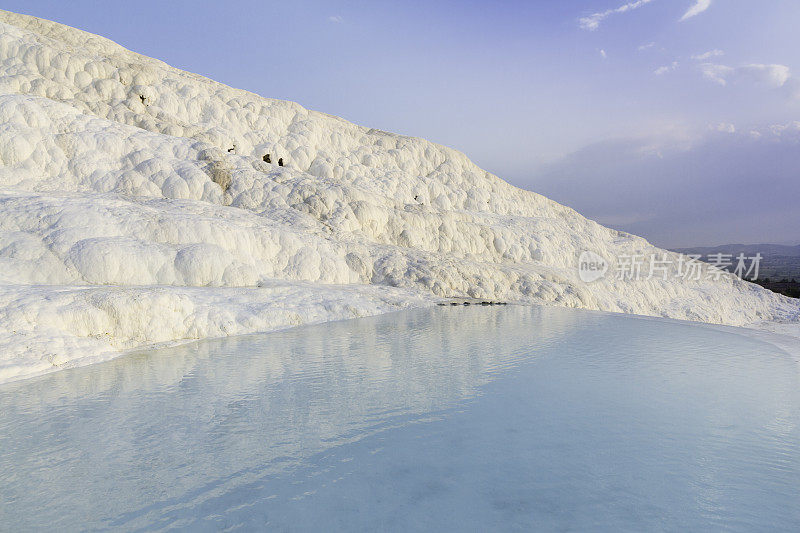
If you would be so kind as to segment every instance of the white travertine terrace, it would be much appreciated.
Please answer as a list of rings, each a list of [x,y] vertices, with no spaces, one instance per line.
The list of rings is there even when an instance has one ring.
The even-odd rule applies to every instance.
[[[744,326],[798,323],[800,312],[797,302],[727,275],[698,281],[672,276],[622,281],[612,274],[590,284],[580,281],[576,267],[579,253],[589,249],[610,259],[624,255],[663,253],[639,237],[608,229],[540,195],[514,187],[473,164],[463,153],[426,141],[362,127],[290,102],[270,99],[224,85],[127,50],[102,37],[33,17],[0,11],[0,382],[94,361],[147,344],[263,331],[306,323],[373,314],[454,297],[550,304]]]

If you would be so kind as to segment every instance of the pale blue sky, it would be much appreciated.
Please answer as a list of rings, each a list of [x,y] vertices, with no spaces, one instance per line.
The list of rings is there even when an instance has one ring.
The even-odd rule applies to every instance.
[[[625,0],[474,2],[467,1],[319,2],[58,1],[6,0],[3,9],[40,16],[106,36],[131,49],[228,84],[270,97],[283,98],[369,126],[426,138],[462,150],[478,164],[517,185],[541,192],[606,224],[642,234],[659,245],[676,246],[742,241],[800,242],[800,173],[796,165],[800,136],[770,127],[800,121],[800,3],[796,0]]]

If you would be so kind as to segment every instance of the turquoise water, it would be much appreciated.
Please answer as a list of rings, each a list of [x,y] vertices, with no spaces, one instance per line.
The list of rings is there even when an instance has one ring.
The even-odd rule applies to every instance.
[[[678,322],[558,309],[459,306],[412,311],[253,336],[211,341],[126,356],[110,362],[0,386],[0,529],[10,531],[41,529],[202,530],[585,530],[632,531],[668,530],[797,531],[800,527],[800,382],[796,362],[774,346],[733,332]]]

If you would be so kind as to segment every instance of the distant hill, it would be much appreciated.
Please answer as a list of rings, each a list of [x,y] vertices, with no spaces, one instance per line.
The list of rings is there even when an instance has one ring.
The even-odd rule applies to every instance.
[[[705,256],[719,253],[736,255],[743,253],[748,256],[753,256],[757,253],[761,253],[763,257],[771,256],[800,257],[800,245],[792,246],[788,245],[766,244],[727,244],[714,247],[705,247],[683,248],[673,249],[677,252],[687,254],[700,254]]]
[[[708,257],[718,254],[729,254],[732,258],[732,266],[726,269],[732,271],[736,264],[736,257],[743,252],[747,258],[751,258],[760,253],[762,257],[760,261],[758,276],[756,283],[775,292],[796,298],[800,296],[800,245],[794,246],[771,244],[728,244],[712,247],[679,248],[673,250],[680,253],[701,255],[702,260],[711,262]]]

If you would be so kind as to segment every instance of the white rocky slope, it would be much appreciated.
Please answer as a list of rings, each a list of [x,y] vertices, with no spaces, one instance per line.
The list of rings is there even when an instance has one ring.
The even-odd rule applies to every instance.
[[[150,343],[262,331],[303,323],[377,313],[412,305],[426,305],[446,296],[553,304],[738,325],[799,321],[798,303],[724,274],[719,280],[655,279],[621,280],[612,274],[590,284],[580,281],[576,267],[578,254],[589,249],[611,260],[622,255],[661,253],[643,239],[605,228],[540,195],[516,188],[477,167],[459,152],[422,140],[365,128],[294,104],[237,90],[134,53],[106,39],[59,24],[0,11],[0,365],[0,382],[87,362]],[[273,165],[262,161],[270,153]]]

